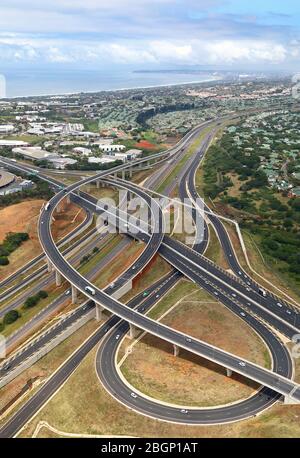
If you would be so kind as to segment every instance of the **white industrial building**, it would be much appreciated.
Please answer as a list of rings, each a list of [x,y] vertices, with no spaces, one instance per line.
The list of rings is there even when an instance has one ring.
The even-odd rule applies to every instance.
[[[131,149],[126,152],[127,157],[129,160],[136,159],[136,158],[141,156],[143,152],[141,151],[143,150],[135,149]]]
[[[16,128],[12,125],[0,125],[0,134],[7,134],[12,133],[15,129]]]
[[[17,140],[0,140],[0,147],[24,147],[28,146],[28,143],[23,141]]]
[[[88,160],[89,163],[100,164],[105,164],[112,163],[116,161],[116,159],[111,156],[104,156],[100,158],[98,157],[89,157]]]
[[[83,156],[88,156],[93,153],[92,152],[90,149],[82,147],[75,147],[74,149],[73,147],[73,152],[79,154]]]
[[[101,143],[103,144],[99,144],[99,147],[103,152],[108,153],[116,152],[120,152],[126,149],[124,145],[112,144],[105,144]]]
[[[52,157],[47,158],[47,161],[51,163],[56,169],[64,170],[65,169],[67,165],[73,165],[77,163],[77,160],[65,157],[57,156],[59,155],[55,155]]]
[[[44,159],[48,160],[50,156],[54,156],[54,154],[42,149],[41,147],[15,147],[17,148],[13,148],[12,152],[16,154],[19,154],[28,159],[35,160],[44,160]]]

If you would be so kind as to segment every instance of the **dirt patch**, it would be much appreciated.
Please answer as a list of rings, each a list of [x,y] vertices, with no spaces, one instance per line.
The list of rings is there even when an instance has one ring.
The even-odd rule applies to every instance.
[[[0,244],[3,240],[8,232],[27,232],[29,235],[29,240],[25,242],[9,256],[10,265],[0,267],[0,280],[8,276],[42,252],[38,237],[37,226],[40,210],[44,202],[43,200],[32,200],[30,201],[25,201],[15,205],[9,206],[0,210]],[[64,236],[71,231],[83,221],[85,217],[85,213],[76,206],[72,204],[63,203],[60,212],[56,212],[54,216],[55,220],[52,226],[52,232],[56,241]]]
[[[240,438],[249,437],[300,437],[300,406],[286,406],[278,405],[256,418],[231,424],[218,426],[194,426],[178,425],[154,420],[133,412],[116,401],[108,394],[99,381],[95,372],[95,348],[85,359],[70,379],[21,433],[20,437],[30,437],[39,421],[46,421],[52,426],[60,430],[74,433],[103,434],[116,435],[120,434],[141,437],[153,437],[216,438],[220,437],[229,438],[236,437]],[[51,437],[51,432],[43,430],[39,437]]]
[[[250,396],[259,387],[254,383],[235,373],[231,378],[227,377],[225,369],[206,360],[183,350],[177,358],[173,356],[173,349],[171,345],[151,335],[146,335],[134,348],[122,367],[122,371],[128,380],[139,390],[155,398],[185,406],[210,406],[226,404]],[[162,322],[174,328],[231,352],[263,366],[267,366],[268,360],[267,350],[260,338],[242,321],[218,303],[204,303],[184,302],[166,316]],[[189,384],[185,383],[188,378]]]

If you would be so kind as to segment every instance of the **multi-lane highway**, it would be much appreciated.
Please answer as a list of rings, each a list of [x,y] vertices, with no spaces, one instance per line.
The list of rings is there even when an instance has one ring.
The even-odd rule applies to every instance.
[[[68,193],[73,192],[83,184],[86,184],[93,179],[86,179],[79,183],[70,186],[53,197],[49,203],[48,210],[44,210],[40,219],[39,229],[40,241],[44,250],[54,266],[70,283],[83,293],[112,312],[135,326],[153,334],[178,346],[226,367],[270,388],[287,397],[291,396],[296,400],[300,399],[300,388],[298,385],[284,377],[280,376],[258,366],[248,361],[246,362],[235,356],[206,343],[192,338],[156,322],[142,315],[138,312],[132,310],[120,302],[109,297],[102,291],[94,287],[71,266],[63,257],[59,252],[52,238],[50,227],[53,210]],[[163,233],[157,233],[154,227],[152,237],[162,242],[163,238]],[[182,257],[187,257],[183,253],[176,253],[176,249],[170,248],[174,253],[174,257],[178,259],[178,254]],[[162,216],[154,223],[162,229]],[[94,294],[89,293],[89,288],[94,288]],[[100,180],[101,175],[95,177]]]
[[[198,284],[206,285],[206,289],[215,295],[217,286],[219,299],[237,313],[236,307],[244,307],[245,300],[249,309],[245,320],[254,327],[258,325],[250,322],[255,319],[265,330],[266,326],[253,316],[253,312],[262,318],[264,312],[270,322],[277,327],[277,321],[285,334],[298,328],[297,318],[284,311],[288,304],[281,304],[285,315],[278,319],[276,310],[268,310],[268,304],[264,304],[261,297],[249,277],[242,271],[239,281],[219,269],[194,250],[188,248],[176,241],[162,236],[163,221],[160,216],[155,222],[159,230],[159,237],[154,237],[157,228],[152,228],[152,232],[140,231],[135,237],[148,241],[151,236],[152,240],[147,246],[151,248],[160,244],[159,250],[175,267]],[[272,352],[274,368],[280,375],[265,370],[249,362],[241,361],[234,356],[163,326],[141,315],[148,308],[143,305],[140,313],[134,311],[109,297],[103,292],[96,289],[94,296],[90,297],[129,322],[179,346],[207,358],[272,388],[272,392],[265,388],[265,392],[258,395],[262,404],[256,407],[261,410],[262,405],[266,406],[266,401],[273,403],[280,393],[287,396],[292,392],[294,399],[300,399],[299,387],[288,379],[292,374],[289,358],[286,351],[282,351],[282,345],[272,332],[267,338],[268,345]],[[45,250],[55,267],[79,289],[86,294],[86,287],[91,285],[76,272],[63,258],[56,248],[49,229],[52,212],[66,192],[61,192],[50,201],[50,211],[43,211],[40,222],[40,232],[41,240]],[[193,173],[186,171],[180,181],[180,191],[184,196],[184,188],[193,197],[194,188],[191,184],[183,186],[182,183],[192,183],[195,169],[205,150],[204,147],[189,166]],[[120,180],[114,180],[112,184],[127,187],[135,192],[141,192],[133,185],[125,184]],[[151,195],[143,192],[143,198],[147,201],[151,200]],[[138,270],[143,264],[136,263],[131,270]],[[200,240],[198,249],[200,253],[205,246]],[[196,423],[199,419],[196,413],[190,421]],[[72,192],[76,190],[77,186],[70,186],[67,192]],[[99,179],[106,174],[99,174],[92,179]],[[174,417],[174,411],[164,419]],[[79,185],[89,182],[88,178],[82,181]],[[252,410],[245,407],[249,414],[254,411],[252,406]],[[231,421],[229,412],[228,419],[224,417],[224,421]],[[181,416],[173,421],[183,421]],[[203,421],[209,423],[208,415]],[[263,330],[262,337],[266,336],[267,332]],[[121,217],[119,224],[125,224]],[[161,414],[157,413],[157,418],[161,418]],[[272,351],[272,338],[273,344],[274,351]],[[83,198],[78,196],[78,201]],[[124,327],[124,322],[119,325]],[[150,411],[154,406],[149,406]],[[111,344],[111,338],[107,340]],[[272,297],[273,301],[277,299]],[[141,409],[145,408],[144,404]]]

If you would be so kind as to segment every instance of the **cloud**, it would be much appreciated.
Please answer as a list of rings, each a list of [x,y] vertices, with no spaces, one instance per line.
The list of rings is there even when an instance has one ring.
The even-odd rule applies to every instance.
[[[95,66],[112,63],[137,65],[140,69],[143,65],[208,64],[275,64],[292,63],[296,65],[299,58],[299,45],[300,33],[299,28],[292,28],[285,20],[291,16],[291,12],[273,15],[276,20],[272,25],[272,14],[268,13],[270,19],[267,24],[262,21],[264,15],[258,11],[254,14],[232,13],[234,0],[53,0],[49,3],[38,0],[1,0],[0,15],[0,57],[3,64],[8,61],[50,63],[60,65],[76,63],[83,66],[88,62]]]

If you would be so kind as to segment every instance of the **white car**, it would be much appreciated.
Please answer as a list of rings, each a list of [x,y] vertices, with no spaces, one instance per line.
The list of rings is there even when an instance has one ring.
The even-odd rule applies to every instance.
[[[235,293],[232,293],[233,298],[234,297],[237,297]]]
[[[240,366],[245,367],[246,365],[246,363],[242,361],[240,361],[239,364]]]
[[[282,308],[282,304],[278,302],[278,304],[277,302],[278,307]]]
[[[184,414],[187,414],[188,412],[189,411],[185,409],[181,409],[180,412]]]
[[[161,296],[158,294],[157,293],[156,298],[159,298]]]
[[[244,317],[247,315],[243,312],[241,312],[240,315]]]
[[[71,291],[69,290],[68,289],[65,293],[65,295],[69,295]]]
[[[292,314],[290,310],[286,310],[286,313],[290,315]]]
[[[191,343],[192,342],[191,338],[186,338],[186,342]]]
[[[131,397],[136,398],[137,398],[137,396],[133,391],[131,394]]]
[[[119,333],[116,337],[116,340],[119,340],[120,336]]]
[[[220,295],[216,292],[213,293],[217,296]]]

